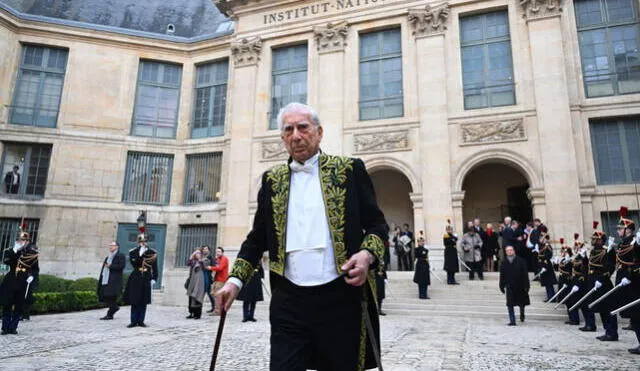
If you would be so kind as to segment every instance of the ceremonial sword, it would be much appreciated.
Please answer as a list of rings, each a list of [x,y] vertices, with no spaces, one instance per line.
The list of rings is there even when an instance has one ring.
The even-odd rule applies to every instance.
[[[215,371],[215,368],[218,354],[222,335],[223,330],[225,322],[227,312],[223,306],[221,310],[220,320],[218,328],[214,347],[209,370],[211,371]]]
[[[617,309],[616,309],[610,313],[613,316],[617,315],[619,312],[623,311],[640,304],[640,299],[638,299],[636,300],[631,302]]]
[[[579,291],[572,291],[560,302],[553,308],[556,309],[563,304],[572,296]]]
[[[585,295],[573,306],[568,310],[571,311],[572,311],[576,309],[589,297],[597,291],[597,289],[598,288],[594,287]]]
[[[568,286],[567,284],[563,284],[563,285],[559,291],[550,299],[546,302],[549,303],[550,303],[558,297],[564,290],[568,288]]]
[[[458,256],[457,256],[459,261],[464,267],[470,271],[473,270]]]
[[[435,272],[434,268],[431,268],[430,271],[433,275],[439,282],[443,283],[443,281]]]
[[[618,284],[602,296],[593,302],[587,307],[590,309],[591,309],[600,302],[612,294],[622,286],[621,284]]]

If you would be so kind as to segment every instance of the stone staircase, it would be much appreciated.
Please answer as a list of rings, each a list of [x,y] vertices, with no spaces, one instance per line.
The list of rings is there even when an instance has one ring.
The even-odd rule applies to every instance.
[[[442,271],[435,272],[444,282],[437,281],[432,271],[429,292],[430,300],[418,300],[418,287],[413,281],[413,272],[407,272],[389,271],[388,276],[388,282],[386,296],[382,306],[385,313],[396,315],[426,316],[431,315],[458,315],[462,317],[472,317],[483,318],[492,317],[507,318],[507,312],[505,296],[498,289],[499,273],[485,273],[483,282],[477,279],[470,281],[467,272],[456,273],[456,279],[461,285],[446,285],[446,272]],[[529,293],[532,304],[526,308],[527,319],[563,321],[567,318],[566,309],[563,305],[554,311],[555,304],[549,304],[542,302],[546,297],[544,288],[540,286],[539,282],[531,282],[531,289]]]

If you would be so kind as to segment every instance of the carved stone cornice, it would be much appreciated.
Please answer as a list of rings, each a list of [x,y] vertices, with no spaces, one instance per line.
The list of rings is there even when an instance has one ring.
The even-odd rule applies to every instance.
[[[409,149],[408,131],[393,132],[381,132],[362,134],[354,136],[354,153],[375,152],[384,152]]]
[[[287,151],[282,140],[275,140],[273,141],[268,141],[262,142],[262,148],[261,152],[263,161],[275,161],[286,160],[289,156]]]
[[[460,145],[478,145],[490,143],[496,143],[527,140],[523,119],[513,119],[511,120],[466,124],[460,124]]]
[[[417,38],[443,34],[447,28],[447,22],[450,10],[449,10],[449,3],[444,3],[432,8],[428,3],[424,8],[414,9],[409,9],[408,14],[408,20],[413,29],[412,34]]]
[[[344,51],[347,44],[346,40],[348,34],[349,24],[345,21],[334,23],[329,23],[325,26],[314,26],[313,28],[314,36],[319,53],[327,53],[339,51]]]
[[[527,21],[552,17],[560,16],[562,11],[561,0],[520,0],[520,4],[523,9],[523,16]]]
[[[262,48],[262,40],[260,37],[256,37],[250,40],[245,38],[239,41],[233,42],[231,45],[231,50],[234,60],[234,64],[236,68],[241,67],[255,65],[259,62]]]

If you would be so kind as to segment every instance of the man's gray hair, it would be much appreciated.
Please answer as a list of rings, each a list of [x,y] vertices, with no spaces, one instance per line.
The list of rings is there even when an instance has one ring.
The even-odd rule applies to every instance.
[[[296,112],[305,114],[309,115],[314,126],[320,126],[320,120],[315,110],[311,107],[305,104],[297,102],[292,102],[281,108],[277,116],[277,122],[278,126],[281,131],[284,129],[283,124],[284,126],[283,118],[285,114]]]

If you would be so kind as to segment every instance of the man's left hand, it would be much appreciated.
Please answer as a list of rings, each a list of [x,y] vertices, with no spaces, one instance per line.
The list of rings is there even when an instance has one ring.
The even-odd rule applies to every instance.
[[[345,282],[350,285],[355,286],[361,286],[366,282],[368,270],[373,258],[372,254],[366,250],[363,250],[353,255],[352,255],[348,262],[341,267],[342,271],[347,272],[347,277],[345,277]]]

